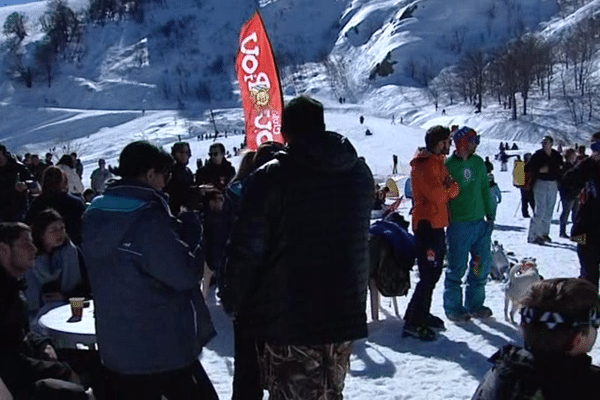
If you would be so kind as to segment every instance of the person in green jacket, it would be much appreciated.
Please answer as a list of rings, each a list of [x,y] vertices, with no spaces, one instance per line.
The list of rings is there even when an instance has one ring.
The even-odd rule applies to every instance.
[[[459,196],[450,201],[450,224],[447,230],[448,244],[448,267],[446,271],[443,305],[446,315],[451,321],[460,322],[468,321],[471,317],[486,318],[492,316],[492,311],[483,304],[485,299],[485,284],[492,267],[491,252],[491,232],[495,215],[495,206],[491,197],[486,167],[483,158],[474,154],[481,137],[471,128],[464,127],[455,132],[453,137],[456,147],[454,154],[447,160],[446,165],[452,178],[460,185]],[[464,303],[461,285],[463,277],[468,269]],[[471,263],[467,262],[471,253]]]

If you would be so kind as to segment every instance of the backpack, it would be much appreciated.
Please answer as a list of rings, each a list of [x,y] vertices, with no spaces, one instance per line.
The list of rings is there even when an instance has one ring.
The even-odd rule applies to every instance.
[[[516,160],[514,164],[513,171],[513,185],[520,188],[525,186],[526,182],[525,175],[525,162],[520,160]]]
[[[370,258],[370,274],[373,279],[379,292],[385,297],[406,296],[410,287],[410,272],[415,262],[416,256],[416,248],[415,238],[407,231],[408,223],[395,211],[383,220],[374,222],[370,228],[369,250]]]

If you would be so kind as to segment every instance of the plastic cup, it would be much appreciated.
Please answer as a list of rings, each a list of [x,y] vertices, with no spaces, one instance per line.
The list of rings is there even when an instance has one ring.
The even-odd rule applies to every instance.
[[[81,319],[82,317],[84,305],[84,300],[86,300],[82,297],[73,297],[69,299],[70,304],[71,308],[72,316],[73,317],[77,319]]]

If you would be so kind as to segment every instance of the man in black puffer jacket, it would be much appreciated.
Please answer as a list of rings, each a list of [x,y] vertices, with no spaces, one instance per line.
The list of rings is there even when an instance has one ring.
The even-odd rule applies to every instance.
[[[233,313],[241,330],[265,347],[259,356],[264,382],[271,395],[278,398],[340,398],[354,340],[367,336],[366,313],[366,292],[369,269],[368,256],[368,231],[373,198],[374,181],[369,168],[347,139],[336,133],[325,131],[322,103],[306,97],[299,97],[288,104],[284,111],[282,133],[290,146],[254,173],[245,185],[238,216],[230,239],[222,300],[227,312]]]
[[[169,204],[171,212],[174,216],[178,216],[182,206],[188,206],[188,202],[191,197],[191,188],[194,183],[194,175],[187,166],[192,153],[188,142],[177,142],[172,147],[171,154],[175,161],[172,171],[172,175],[170,180],[164,188],[164,192],[169,193]]]
[[[565,182],[577,189],[582,189],[579,197],[580,205],[574,219],[571,235],[572,240],[578,243],[577,250],[581,268],[580,276],[598,286],[600,278],[600,132],[592,134],[592,155],[580,162],[576,166],[565,173],[564,178]]]
[[[32,180],[33,176],[29,171],[26,166],[21,163],[13,156],[10,153],[4,145],[0,145],[0,222],[19,221],[23,221],[28,207],[28,186],[25,182]]]
[[[236,172],[235,169],[225,157],[225,146],[221,143],[214,143],[209,148],[209,154],[210,158],[205,165],[197,170],[196,175],[196,184],[199,185],[209,184],[222,191],[234,177]]]

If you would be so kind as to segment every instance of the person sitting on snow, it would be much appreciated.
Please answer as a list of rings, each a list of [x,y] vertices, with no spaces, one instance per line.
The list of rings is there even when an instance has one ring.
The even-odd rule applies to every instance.
[[[600,367],[591,364],[592,360],[587,354],[595,343],[600,320],[600,301],[596,286],[586,280],[573,278],[560,278],[540,281],[531,288],[523,301],[521,326],[525,343],[525,348],[507,344],[489,359],[495,365],[487,372],[471,400],[556,399],[586,399],[596,397],[600,387]]]

